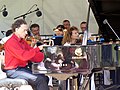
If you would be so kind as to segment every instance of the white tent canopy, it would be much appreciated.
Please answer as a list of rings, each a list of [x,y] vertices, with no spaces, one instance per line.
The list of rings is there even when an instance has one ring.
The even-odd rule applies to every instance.
[[[38,8],[39,8],[42,13],[42,15],[41,17],[37,17],[36,14],[36,12],[31,13],[27,15],[26,16],[25,20],[27,21],[28,25],[35,23],[39,24],[40,26],[41,32],[40,30],[41,35],[48,35],[53,34],[53,28],[55,28],[58,24],[62,24],[62,22],[65,18],[66,19],[70,20],[71,24],[71,26],[77,26],[80,30],[80,27],[79,26],[82,21],[86,21],[87,20],[88,8],[88,1],[84,0],[0,0],[0,8],[4,5],[6,5],[6,8],[8,12],[8,16],[4,17],[3,16],[1,11],[0,14],[0,31],[6,31],[11,28],[11,24],[14,22],[14,18],[21,15],[25,14],[34,4],[37,4],[37,6],[35,6],[30,10],[33,11]],[[98,33],[98,27],[94,17],[92,13],[90,13],[89,27],[89,31],[93,33]],[[0,32],[0,36],[3,37],[5,36]]]

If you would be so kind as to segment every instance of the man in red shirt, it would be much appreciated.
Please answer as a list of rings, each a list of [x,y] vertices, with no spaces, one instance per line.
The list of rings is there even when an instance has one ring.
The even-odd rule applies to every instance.
[[[17,78],[24,79],[32,86],[34,90],[49,90],[48,87],[47,82],[48,84],[48,78],[43,74],[38,74],[40,75],[34,74],[36,75],[32,74],[32,73],[31,69],[27,68],[27,65],[29,61],[36,62],[41,62],[44,58],[44,54],[39,51],[43,49],[42,45],[35,48],[30,47],[24,39],[27,33],[28,28],[27,23],[22,19],[20,19],[16,21],[12,24],[13,35],[8,39],[4,45],[5,51],[5,68],[4,68],[8,77],[11,78]]]

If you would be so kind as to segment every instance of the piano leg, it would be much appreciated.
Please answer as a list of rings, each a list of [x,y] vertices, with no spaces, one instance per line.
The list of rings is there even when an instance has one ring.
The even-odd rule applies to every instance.
[[[70,90],[70,79],[67,79],[66,82],[66,90]]]

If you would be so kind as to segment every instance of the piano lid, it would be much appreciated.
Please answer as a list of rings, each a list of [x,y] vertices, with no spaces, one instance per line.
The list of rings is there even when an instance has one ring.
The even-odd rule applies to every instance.
[[[104,37],[105,41],[110,41],[110,40],[114,41],[118,40],[118,39],[108,25],[103,23],[104,20],[106,19],[109,23],[113,29],[113,31],[114,29],[116,33],[120,38],[120,0],[88,0],[90,4],[90,6],[93,12],[97,22],[99,26],[100,31],[100,35],[101,33],[103,37]]]

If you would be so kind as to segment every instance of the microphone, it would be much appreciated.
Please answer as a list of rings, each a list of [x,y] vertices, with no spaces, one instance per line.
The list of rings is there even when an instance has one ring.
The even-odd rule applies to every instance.
[[[31,9],[35,6],[37,6],[37,4],[34,4],[27,12],[27,13],[30,12]]]
[[[119,36],[117,34],[110,24],[109,23],[107,19],[106,18],[103,22],[103,24],[107,24],[112,31],[114,33],[118,40],[120,40]]]
[[[106,23],[108,22],[106,18],[103,22],[103,24],[108,24]]]
[[[36,14],[39,18],[42,14],[41,11],[40,12],[38,7],[35,11],[37,11]],[[31,9],[35,6],[37,7],[37,4],[35,4],[26,12],[29,13]]]
[[[38,11],[36,13],[37,17],[38,17],[42,16],[42,12],[38,10],[40,9],[38,7],[36,11]]]
[[[36,12],[36,14],[39,18],[42,14],[40,10],[39,12],[39,8],[36,9],[32,11],[30,10],[35,6],[37,6],[37,4],[35,4],[27,11],[28,12],[24,14],[14,18],[15,19],[22,17],[23,17],[24,20],[26,17],[26,15],[30,14],[34,12]]]
[[[4,8],[2,12],[2,13],[5,18],[8,14],[8,13],[6,9],[6,5],[3,6]]]

